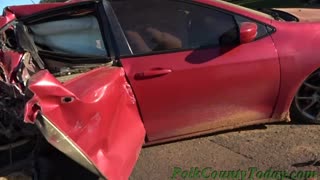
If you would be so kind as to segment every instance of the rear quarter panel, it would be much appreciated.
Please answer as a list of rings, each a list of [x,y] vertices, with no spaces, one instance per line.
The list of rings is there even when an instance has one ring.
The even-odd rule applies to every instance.
[[[303,82],[309,75],[320,67],[320,52],[317,47],[320,47],[320,23],[297,23],[277,22],[273,22],[273,24],[276,28],[276,32],[272,34],[272,37],[280,58],[281,74],[281,83],[278,101],[274,113],[273,118],[282,118],[288,115],[289,110],[290,106],[295,94]]]

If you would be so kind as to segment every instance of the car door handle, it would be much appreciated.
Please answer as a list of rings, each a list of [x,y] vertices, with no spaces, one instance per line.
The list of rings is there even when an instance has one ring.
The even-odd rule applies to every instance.
[[[146,79],[150,78],[157,77],[164,75],[165,75],[172,72],[172,70],[171,69],[155,68],[157,69],[152,69],[144,71],[145,72],[136,73],[135,75],[135,79]]]

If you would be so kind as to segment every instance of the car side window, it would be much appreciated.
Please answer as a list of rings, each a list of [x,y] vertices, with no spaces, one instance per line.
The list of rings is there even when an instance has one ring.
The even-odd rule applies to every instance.
[[[217,47],[222,46],[224,40],[228,39],[229,43],[234,43],[238,42],[238,26],[233,16],[214,9],[183,2],[166,0],[151,0],[147,1],[139,0],[134,1],[126,0],[120,1],[111,1],[112,6],[134,54],[140,54],[156,52],[162,52],[170,50],[178,50],[193,49],[209,47]]]
[[[107,54],[106,47],[105,49],[97,18],[91,14],[86,16],[59,20],[45,22],[29,26],[35,42],[39,47],[39,48],[55,52],[78,55],[79,56],[106,56]]]

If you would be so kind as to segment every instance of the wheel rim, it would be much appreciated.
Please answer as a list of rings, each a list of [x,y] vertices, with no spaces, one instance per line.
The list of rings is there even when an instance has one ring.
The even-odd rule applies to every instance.
[[[298,110],[306,117],[315,121],[320,121],[320,70],[319,70],[314,73],[306,80],[304,82],[295,97],[295,103]]]

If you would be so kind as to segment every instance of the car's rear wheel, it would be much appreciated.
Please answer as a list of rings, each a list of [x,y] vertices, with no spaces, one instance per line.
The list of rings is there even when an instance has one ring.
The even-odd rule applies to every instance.
[[[291,110],[291,119],[298,122],[304,122],[311,123],[320,124],[320,69],[319,69],[313,73],[305,80],[296,94],[292,103]]]

